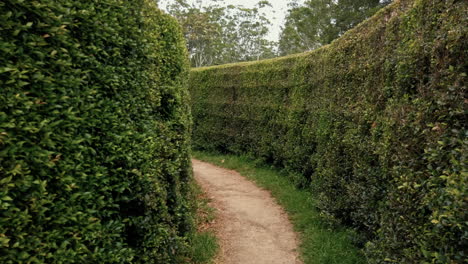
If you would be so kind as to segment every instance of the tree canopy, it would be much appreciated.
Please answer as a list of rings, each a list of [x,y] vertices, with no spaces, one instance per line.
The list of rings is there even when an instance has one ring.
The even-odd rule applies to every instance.
[[[274,49],[275,43],[266,39],[271,23],[264,13],[264,8],[272,5],[267,1],[260,1],[252,8],[248,8],[238,5],[225,5],[223,1],[219,0],[210,1],[207,5],[200,0],[192,2],[185,0],[176,0],[172,1],[167,1],[167,11],[172,15],[178,19],[184,31],[190,56],[191,66],[197,67],[228,63],[263,59],[276,56]]]
[[[283,26],[279,42],[279,54],[284,55],[312,50],[329,43],[340,36],[345,32],[372,15],[381,8],[390,3],[393,0],[307,0],[301,5],[297,0],[293,0],[290,5],[284,26]]]
[[[227,5],[224,0],[205,1],[201,0],[159,0],[160,4],[165,4],[167,11],[176,18],[182,26],[186,39],[192,67],[199,67],[237,62],[257,60],[312,50],[329,43],[392,1],[393,0],[305,0],[301,4],[300,0],[290,0],[289,7],[281,33],[277,42],[268,39],[269,30],[272,24],[264,9],[273,7],[270,2],[265,0],[259,1],[252,8],[247,8],[240,5]]]

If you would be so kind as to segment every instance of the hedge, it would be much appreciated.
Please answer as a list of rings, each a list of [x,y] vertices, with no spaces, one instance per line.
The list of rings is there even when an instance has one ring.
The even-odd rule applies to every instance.
[[[182,263],[187,251],[187,234],[192,231],[191,209],[188,199],[191,174],[189,167],[188,143],[190,123],[187,81],[188,69],[187,56],[183,37],[175,20],[162,13],[151,0],[124,1],[120,0],[93,1],[71,0],[5,0],[0,3],[0,263]]]
[[[466,83],[468,42],[468,1],[401,0],[395,2],[329,45],[311,52],[264,61],[192,69],[190,80],[194,123],[193,138],[195,148],[247,154],[303,175],[292,179],[300,187],[311,188],[324,215],[357,229],[364,235],[365,251],[370,263],[467,263],[468,234],[467,209],[467,161],[468,147],[466,120]]]

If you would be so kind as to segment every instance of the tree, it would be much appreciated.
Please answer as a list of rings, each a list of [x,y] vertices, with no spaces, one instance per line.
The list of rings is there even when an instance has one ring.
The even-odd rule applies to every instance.
[[[316,49],[316,48],[329,43],[343,34],[347,31],[375,13],[378,10],[391,2],[393,0],[307,0],[302,6],[295,0],[290,6],[284,27],[282,29],[279,44],[280,55],[284,55]]]
[[[221,0],[212,1],[207,5],[198,0],[189,4],[187,0],[168,0],[167,11],[177,18],[182,27],[183,27],[192,66],[197,67],[235,62],[264,59],[276,56],[275,51],[275,43],[266,39],[271,23],[266,16],[263,9],[272,5],[267,1],[260,1],[252,8],[248,8],[233,5],[223,6]]]
[[[274,49],[275,43],[266,39],[271,23],[262,11],[263,8],[272,5],[267,1],[261,1],[254,6],[254,8],[245,8],[243,7],[230,5],[226,9],[225,15],[222,21],[224,52],[220,62],[233,62],[257,60],[275,56]]]
[[[175,2],[171,2],[167,7],[168,12],[176,18],[182,27],[187,43],[187,48],[189,52],[191,64],[194,67],[198,67],[212,65],[218,56],[220,48],[221,36],[222,30],[219,21],[224,12],[222,8],[218,5],[218,1],[212,1],[212,4],[208,6],[202,7],[200,1],[190,4],[185,0],[176,0]]]

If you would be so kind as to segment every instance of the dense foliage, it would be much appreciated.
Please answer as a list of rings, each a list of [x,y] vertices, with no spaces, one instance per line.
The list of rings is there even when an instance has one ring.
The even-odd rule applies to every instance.
[[[222,0],[204,1],[197,1],[177,0],[162,0],[160,4],[166,7],[169,13],[177,18],[183,29],[186,40],[192,66],[197,67],[223,64],[227,63],[256,60],[275,57],[273,42],[266,39],[271,24],[264,11],[264,9],[272,6],[269,2],[264,0],[257,2],[252,8],[248,8],[238,5],[225,5]]]
[[[0,263],[181,263],[187,242],[185,237],[192,227],[187,196],[190,177],[188,151],[188,131],[190,123],[186,89],[187,65],[185,43],[176,21],[159,11],[151,0],[122,1],[42,0],[33,1],[5,0],[0,3]]]
[[[468,1],[401,0],[392,4],[330,45],[308,53],[254,63],[245,63],[196,69],[191,72],[191,86],[194,121],[194,142],[197,148],[221,150],[234,153],[247,153],[288,169],[301,172],[302,176],[292,179],[300,186],[312,188],[319,200],[320,209],[331,218],[359,229],[366,239],[366,253],[371,263],[467,263],[467,220],[468,183],[467,160],[468,146],[466,122],[466,82],[468,42]]]
[[[198,67],[271,58],[281,55],[287,55],[312,50],[329,43],[391,2],[393,0],[309,0],[305,1],[291,0],[278,42],[268,39],[268,34],[272,25],[270,21],[271,15],[267,15],[267,8],[274,13],[273,6],[268,0],[257,1],[250,9],[236,4],[228,5],[222,0],[203,1],[199,0],[159,0],[158,3],[177,19],[182,26],[186,40],[192,67]]]
[[[307,0],[300,4],[298,0],[295,0],[289,4],[290,8],[286,17],[278,45],[280,55],[287,55],[312,50],[329,43],[343,34],[367,18],[392,1],[393,0]]]

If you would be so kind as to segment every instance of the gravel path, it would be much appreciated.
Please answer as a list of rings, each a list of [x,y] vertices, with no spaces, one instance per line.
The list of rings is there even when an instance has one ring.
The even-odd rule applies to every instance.
[[[215,262],[219,264],[298,264],[302,263],[299,259],[296,251],[298,243],[297,237],[286,214],[267,191],[261,189],[235,171],[229,170],[196,160],[192,160],[195,178],[212,201],[211,205],[217,209],[217,219],[214,227],[220,242],[221,250]]]

